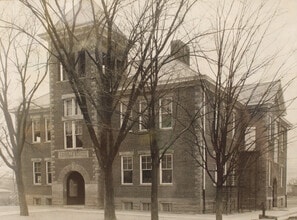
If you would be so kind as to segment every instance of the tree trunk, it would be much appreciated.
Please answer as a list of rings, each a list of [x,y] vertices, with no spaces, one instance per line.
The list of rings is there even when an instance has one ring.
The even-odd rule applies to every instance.
[[[21,161],[19,160],[16,165],[17,167],[15,171],[16,180],[18,193],[19,206],[20,210],[20,216],[29,216],[28,206],[27,204],[25,190],[23,181],[22,170]]]
[[[222,219],[223,207],[223,197],[222,186],[217,186],[216,191],[216,220],[222,220],[223,218]]]
[[[109,163],[104,170],[105,191],[104,204],[104,220],[116,220],[115,210],[114,199],[113,177],[112,171],[112,163]]]
[[[152,177],[151,194],[151,220],[157,220],[159,219],[158,212],[158,178],[159,162],[159,158],[158,154],[156,155],[152,155]]]

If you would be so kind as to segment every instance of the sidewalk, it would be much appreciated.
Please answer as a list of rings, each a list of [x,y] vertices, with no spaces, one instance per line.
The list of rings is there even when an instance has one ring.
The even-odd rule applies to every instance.
[[[30,216],[28,217],[19,217],[19,208],[16,206],[0,206],[0,219],[11,220],[38,220],[53,220],[51,219],[60,220],[77,220],[85,219],[90,220],[103,220],[103,210],[90,209],[81,207],[66,207],[44,206],[29,206]],[[160,213],[160,220],[203,220],[215,220],[215,214],[186,214],[166,213],[162,212],[164,213]],[[120,210],[116,212],[118,220],[150,220],[150,212],[130,211],[120,211]],[[297,207],[293,207],[291,208],[274,210],[266,211],[266,215],[271,216],[275,216],[279,220],[287,220],[291,216],[297,216]],[[223,220],[256,220],[261,212],[262,211],[251,211],[253,212],[237,213],[223,216]]]

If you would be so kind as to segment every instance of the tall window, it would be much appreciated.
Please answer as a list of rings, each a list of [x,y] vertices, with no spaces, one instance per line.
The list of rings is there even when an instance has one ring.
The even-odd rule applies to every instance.
[[[41,138],[40,123],[40,119],[34,119],[32,122],[32,139],[33,143],[39,143],[41,142]]]
[[[268,138],[271,142],[273,134],[272,132],[273,128],[272,116],[270,115],[268,115]]]
[[[86,51],[84,50],[82,50],[78,52],[77,63],[78,67],[77,65],[77,70],[80,77],[85,76],[86,72],[85,73],[86,67]]]
[[[83,147],[82,136],[82,125],[80,120],[70,120],[64,122],[64,126],[65,148],[69,149],[72,148],[79,148]]]
[[[45,121],[45,134],[46,140],[47,142],[51,141],[51,122],[49,118],[46,118]]]
[[[127,110],[128,101],[122,101],[120,104],[120,126],[122,126],[123,121],[126,114]],[[128,125],[127,123],[128,128],[131,124],[133,119],[132,118],[132,110],[130,114],[128,121],[129,119]]]
[[[251,151],[255,150],[256,146],[256,127],[249,127],[246,129],[245,140],[245,150],[250,151]]]
[[[274,149],[274,162],[277,162],[278,161],[278,157],[279,143],[279,136],[280,134],[279,125],[278,121],[275,121],[274,124],[274,147],[273,145]]]
[[[76,102],[75,98],[67,98],[69,99],[64,99],[64,116],[70,116],[81,115],[81,111],[79,107],[77,102]]]
[[[159,104],[160,102],[160,111],[159,115],[160,123],[160,128],[172,128],[172,109],[173,111],[172,102],[172,98],[162,98],[164,99],[160,99]]]
[[[234,110],[232,113],[232,137],[234,137],[236,130],[236,113]]]
[[[172,154],[165,154],[162,159],[161,164],[161,173],[160,171],[161,179],[161,183],[164,184],[169,184],[173,183],[173,158]]]
[[[281,166],[280,169],[280,187],[283,187],[284,185],[284,167]]]
[[[82,139],[82,120],[77,120],[82,118],[81,117],[81,111],[75,99],[76,98],[66,98],[68,99],[64,99],[64,128],[64,145],[66,149],[75,148],[80,148],[83,146]]]
[[[151,183],[152,177],[151,170],[152,172],[152,163],[151,156],[141,155],[141,184],[147,184]]]
[[[268,186],[272,186],[271,185],[272,180],[271,182],[272,173],[272,165],[270,161],[268,161]]]
[[[67,76],[65,68],[63,66],[62,62],[58,62],[58,67],[59,81],[64,81],[68,79]]]
[[[147,130],[148,126],[148,108],[146,100],[140,100],[139,103],[139,115],[140,113],[139,120],[139,129],[140,131]]]
[[[52,173],[51,162],[50,161],[46,161],[46,180],[47,184],[51,184],[52,182]]]
[[[132,156],[122,156],[121,160],[122,164],[122,184],[132,184],[133,182],[133,160]]]
[[[34,161],[33,164],[33,183],[36,185],[40,185],[41,183],[41,162],[39,161]]]

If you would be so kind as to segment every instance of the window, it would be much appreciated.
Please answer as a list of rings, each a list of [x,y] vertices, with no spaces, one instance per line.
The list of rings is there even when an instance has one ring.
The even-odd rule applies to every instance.
[[[40,143],[41,141],[41,137],[40,124],[40,120],[38,119],[34,119],[32,122],[32,130],[33,138],[32,136],[33,142],[34,143]]]
[[[78,65],[77,67],[78,75],[82,77],[86,75],[85,68],[86,70],[86,51],[84,50],[82,50],[78,52],[78,56],[77,59],[78,59],[77,61]]]
[[[279,143],[279,133],[280,135],[279,125],[278,121],[275,121],[274,126],[274,147],[273,145],[274,149],[274,162],[277,162],[278,161],[278,157]]]
[[[47,142],[50,142],[51,140],[51,122],[49,118],[46,118],[45,121],[45,137],[47,138],[45,138]]]
[[[232,186],[236,186],[236,173],[234,168],[233,168],[230,173],[230,183],[231,181],[230,185]]]
[[[284,131],[286,131],[284,127],[281,127],[281,129],[279,141],[279,148],[280,152],[284,152],[284,149],[286,141],[286,134],[285,136],[286,132]]]
[[[273,134],[272,133],[273,125],[272,120],[272,116],[269,115],[268,118],[268,138],[270,142],[272,139]]]
[[[172,203],[161,203],[161,210],[165,212],[171,212],[172,210]]]
[[[127,110],[128,101],[122,101],[120,104],[120,126],[122,126],[123,121],[126,114]],[[129,122],[127,123],[127,127],[131,126],[132,120],[132,110],[129,117]]]
[[[148,106],[146,100],[141,100],[139,103],[139,115],[140,113],[139,120],[139,129],[140,131],[144,131],[147,130],[148,126]]]
[[[161,177],[160,177],[162,185],[163,184],[172,184],[173,180],[173,156],[170,154],[165,154],[162,159],[161,164],[161,171],[160,173]]]
[[[284,169],[281,165],[280,170],[280,187],[282,188],[284,185]]]
[[[160,99],[160,111],[159,115],[160,119],[160,128],[172,128],[172,98],[162,98],[164,99]]]
[[[35,198],[34,196],[33,201],[33,205],[41,205],[41,198]]]
[[[122,184],[132,184],[133,182],[133,160],[132,156],[122,156],[121,160],[122,164]]]
[[[75,98],[67,98],[69,99],[64,99],[64,116],[70,116],[81,115],[81,111],[79,107],[77,102],[76,102]]]
[[[68,79],[67,76],[66,71],[62,63],[62,62],[57,63],[59,64],[58,68],[59,74],[59,81],[64,81]]]
[[[46,205],[52,205],[52,199],[50,198],[46,198]]]
[[[123,202],[122,205],[123,209],[126,210],[133,210],[133,203],[131,202]]]
[[[51,184],[52,182],[52,173],[51,162],[50,161],[46,161],[46,180],[47,184]]]
[[[64,122],[64,134],[65,148],[69,149],[72,148],[79,148],[83,147],[82,136],[82,122],[79,120],[70,120]]]
[[[246,129],[245,140],[245,150],[247,151],[251,151],[255,150],[256,146],[256,127],[249,127]]]
[[[152,178],[151,174],[152,168],[152,163],[151,156],[146,156],[142,155],[141,158],[141,184],[147,184],[151,183],[151,178]]]
[[[142,203],[142,210],[145,211],[150,211],[151,209],[151,203]]]
[[[236,130],[236,113],[234,110],[232,113],[232,137],[234,137]]]
[[[268,186],[271,186],[271,182],[272,172],[272,166],[270,161],[268,161]]]
[[[34,162],[33,163],[33,183],[36,185],[41,185],[41,163],[40,161],[36,161]]]

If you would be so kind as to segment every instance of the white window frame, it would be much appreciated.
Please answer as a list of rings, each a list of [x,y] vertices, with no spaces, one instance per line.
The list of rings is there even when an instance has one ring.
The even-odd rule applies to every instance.
[[[284,167],[282,166],[280,166],[280,187],[283,188],[284,184]]]
[[[245,135],[245,150],[248,151],[252,151],[256,150],[256,142],[257,128],[254,126],[249,126],[251,127],[247,127]]]
[[[274,147],[273,151],[274,155],[273,154],[274,162],[278,162],[279,148],[279,137],[280,133],[278,120],[277,119],[274,123],[274,142],[273,149]]]
[[[82,126],[82,120],[66,120],[68,121],[64,121],[64,149],[80,149],[84,147],[78,147],[76,141],[76,135],[78,135],[82,136],[83,131],[81,130],[83,129]],[[66,123],[71,123],[71,128],[72,144],[74,146],[67,148],[67,143],[66,128],[67,130],[66,126]],[[77,132],[76,125],[76,124],[80,124],[80,133],[75,133]]]
[[[37,159],[39,160],[33,160],[33,184],[36,185],[41,185],[42,183],[42,171],[41,167],[42,167],[41,159]],[[40,169],[37,173],[36,169],[36,164],[37,162],[40,166],[39,169]],[[37,182],[36,179],[36,175],[38,175],[38,173],[40,177],[40,181]]]
[[[172,97],[165,97],[160,99],[159,100],[159,104],[160,108],[159,115],[159,125],[160,129],[172,129],[173,125],[173,102],[172,104],[173,100]],[[171,126],[165,127],[163,127],[163,115],[171,115]],[[162,110],[162,101],[165,100],[170,100],[169,106],[170,110],[171,111],[163,113]]]
[[[271,141],[272,139],[272,135],[273,135],[272,131],[273,127],[272,120],[272,116],[270,115],[268,115],[268,140]]]
[[[51,185],[52,184],[52,164],[50,160],[45,161],[46,163],[46,181],[47,185]],[[49,174],[51,177],[51,178],[49,178]],[[51,179],[51,181],[48,180]]]
[[[272,172],[272,165],[271,161],[268,160],[268,186],[271,187],[272,186],[271,184],[272,180],[271,182]]]
[[[41,125],[40,118],[36,118],[32,119],[32,143],[41,143]],[[35,123],[37,122],[39,123],[39,140],[37,139],[36,141],[35,138]]]
[[[123,100],[120,104],[120,127],[122,127],[123,119],[124,121],[125,114],[127,110],[127,104],[128,100]],[[133,120],[132,117],[133,117],[132,114],[132,110],[129,117],[129,121],[131,121]],[[132,132],[132,128],[131,127],[130,132]],[[129,122],[128,123],[127,126],[129,126]]]
[[[173,154],[164,154],[164,155],[161,161],[160,162],[160,184],[165,185],[172,185],[173,183]],[[172,182],[168,183],[163,182],[163,171],[170,171],[171,169],[171,181]],[[170,168],[163,168],[163,163],[162,163],[164,159],[164,157],[168,157],[169,155],[171,158]]]
[[[65,67],[64,69],[63,65],[61,61],[59,61],[59,68],[58,66],[59,70],[59,81],[67,81],[68,80],[67,77],[65,70]]]
[[[131,155],[122,155],[121,158],[121,184],[124,185],[133,185],[133,156]],[[124,180],[124,173],[127,172],[132,172],[132,182],[130,183],[125,183]],[[131,169],[127,168],[124,167],[124,159],[127,158],[131,159],[131,167],[132,165]]]
[[[63,99],[64,113],[64,117],[65,117],[81,116],[82,115],[81,110],[75,98],[71,97],[73,98],[67,98]],[[68,114],[68,107],[69,107],[67,103],[70,103],[70,111]]]
[[[232,137],[234,137],[236,132],[236,115],[237,117],[236,111],[232,111]]]
[[[46,142],[50,142],[51,140],[51,122],[49,117],[46,117],[45,120],[45,140]],[[50,132],[50,134],[47,133]]]
[[[151,185],[151,183],[143,183],[143,174],[142,159],[144,157],[148,157],[152,158],[151,157],[150,155],[140,155],[140,184],[143,185]],[[147,170],[151,170],[152,173],[152,159],[151,161],[151,169],[144,169]]]
[[[143,116],[144,114],[148,114],[148,109],[143,110],[142,107],[143,103],[145,103],[147,109],[147,105],[146,100],[142,99],[139,102],[139,114],[140,112],[139,119],[139,131],[148,131],[146,130],[148,129],[144,128],[143,123]]]

